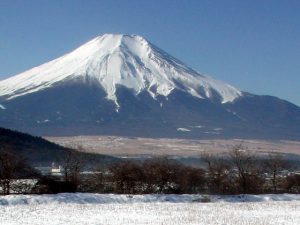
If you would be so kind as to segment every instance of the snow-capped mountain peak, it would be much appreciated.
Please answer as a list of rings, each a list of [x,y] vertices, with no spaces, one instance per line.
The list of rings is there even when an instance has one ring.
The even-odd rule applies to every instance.
[[[207,76],[202,75],[190,68],[146,40],[142,37],[137,35],[107,34],[95,38],[71,52],[59,58],[14,76],[5,80],[0,81],[0,96],[10,99],[55,86],[65,82],[78,81],[86,82],[91,81],[99,83],[106,93],[109,100],[113,100],[118,106],[118,100],[116,94],[117,86],[123,86],[133,91],[137,95],[143,91],[149,92],[154,99],[159,95],[167,96],[175,89],[186,92],[198,98],[212,98],[216,93],[222,103],[230,102],[242,95],[241,91],[227,84]]]

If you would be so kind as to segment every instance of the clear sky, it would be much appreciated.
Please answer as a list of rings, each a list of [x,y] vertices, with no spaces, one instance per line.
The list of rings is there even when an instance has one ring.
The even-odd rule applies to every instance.
[[[68,52],[96,36],[107,33],[139,34],[196,70],[231,84],[241,89],[252,93],[273,95],[290,101],[300,106],[300,0],[294,0],[176,0],[11,0],[0,0],[0,79],[6,78],[60,56]]]

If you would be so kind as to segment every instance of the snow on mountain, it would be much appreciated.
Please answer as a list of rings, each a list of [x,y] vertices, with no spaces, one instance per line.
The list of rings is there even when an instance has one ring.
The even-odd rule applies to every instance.
[[[181,90],[198,98],[211,98],[217,94],[222,103],[230,102],[242,95],[241,91],[227,84],[207,76],[202,75],[185,65],[162,50],[150,43],[142,37],[135,35],[105,34],[90,41],[73,51],[59,58],[24,72],[7,79],[0,81],[0,96],[9,99],[24,95],[58,85],[65,82],[75,81],[90,82],[97,82],[103,88],[107,95],[107,99],[114,101],[118,105],[116,93],[117,86],[123,86],[133,90],[136,95],[143,91],[148,91],[155,100],[157,95],[167,96],[175,89]]]
[[[5,110],[6,108],[6,107],[0,104],[0,109]]]

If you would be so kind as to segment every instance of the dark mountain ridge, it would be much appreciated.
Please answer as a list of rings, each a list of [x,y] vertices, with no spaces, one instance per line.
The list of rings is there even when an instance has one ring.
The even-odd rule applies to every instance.
[[[34,136],[24,133],[3,128],[0,128],[0,145],[3,150],[7,149],[24,158],[30,164],[34,166],[50,166],[52,162],[61,163],[70,152],[74,152],[75,150],[68,148],[63,147],[54,143],[48,141],[40,137]],[[78,153],[80,157],[88,162],[90,167],[96,164],[99,166],[103,165],[104,166],[117,161],[116,158],[99,154],[82,153]]]

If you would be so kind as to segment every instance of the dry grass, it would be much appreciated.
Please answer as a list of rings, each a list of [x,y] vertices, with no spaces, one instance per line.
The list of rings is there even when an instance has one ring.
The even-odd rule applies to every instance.
[[[234,145],[242,144],[250,150],[263,154],[267,152],[278,152],[298,154],[300,155],[300,142],[284,141],[245,140],[238,139],[228,140],[196,140],[174,139],[163,139],[141,138],[131,138],[111,136],[76,136],[72,137],[45,137],[49,140],[64,146],[69,146],[74,148],[78,148],[83,151],[97,153],[122,156],[149,155],[166,155],[189,156],[196,156],[204,152],[218,153],[230,151]]]

